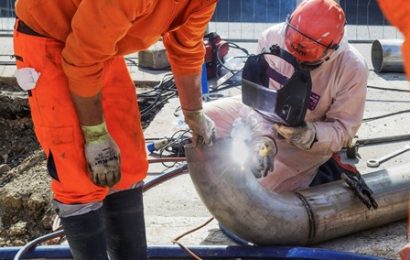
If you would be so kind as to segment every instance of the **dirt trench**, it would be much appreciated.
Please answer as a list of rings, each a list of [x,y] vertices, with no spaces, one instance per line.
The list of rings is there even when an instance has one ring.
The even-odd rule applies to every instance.
[[[16,246],[23,245],[28,241],[34,238],[51,231],[52,218],[54,214],[50,206],[51,195],[48,183],[49,179],[45,164],[45,157],[35,137],[28,104],[27,94],[19,89],[13,80],[5,81],[1,80],[0,83],[0,246]]]

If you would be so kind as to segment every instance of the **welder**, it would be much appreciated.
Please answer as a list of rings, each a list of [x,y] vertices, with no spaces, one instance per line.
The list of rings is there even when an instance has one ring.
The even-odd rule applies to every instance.
[[[410,80],[410,22],[409,18],[410,14],[410,2],[403,0],[397,1],[379,0],[378,2],[381,9],[383,13],[390,23],[398,29],[400,30],[404,37],[404,41],[401,49],[404,62],[404,66],[405,70],[408,80]],[[410,259],[410,243],[408,243],[400,250],[400,256],[402,260],[406,260]],[[407,237],[410,238],[410,227],[409,225]]]
[[[62,223],[74,259],[111,259],[115,260],[134,259],[147,259],[142,193],[142,182],[147,172],[147,158],[134,85],[128,72],[123,56],[149,47],[162,37],[173,72],[185,121],[192,131],[194,145],[211,144],[215,124],[203,113],[200,83],[200,73],[204,58],[203,34],[216,6],[216,0],[175,0],[170,1],[148,0],[133,1],[123,0],[104,1],[78,0],[57,1],[19,0],[16,4],[16,21],[14,35],[14,51],[17,62],[16,76],[20,86],[28,92],[35,133],[47,157],[47,167],[52,179],[53,202]]]
[[[216,124],[218,138],[229,136],[238,119],[244,124],[252,125],[254,143],[266,142],[268,146],[277,148],[271,150],[270,156],[273,160],[273,165],[265,177],[259,178],[261,184],[272,191],[281,192],[297,190],[341,178],[341,174],[326,170],[325,166],[334,153],[339,151],[350,142],[359,128],[364,110],[368,72],[368,68],[364,59],[357,50],[348,44],[344,34],[345,18],[344,10],[333,0],[304,0],[294,11],[284,23],[274,25],[263,32],[258,42],[259,52],[267,52],[273,45],[277,45],[292,55],[303,69],[309,72],[311,79],[311,92],[307,101],[307,111],[301,124],[297,126],[291,126],[275,118],[243,104],[243,98],[236,96],[208,103],[205,108],[206,113]],[[274,55],[263,55],[263,61],[267,64],[259,66],[268,79],[269,88],[278,90],[285,87],[295,71],[289,63]],[[255,157],[267,154],[258,152],[258,146],[253,146]],[[252,168],[264,168],[257,165]],[[252,160],[258,162],[264,160]]]

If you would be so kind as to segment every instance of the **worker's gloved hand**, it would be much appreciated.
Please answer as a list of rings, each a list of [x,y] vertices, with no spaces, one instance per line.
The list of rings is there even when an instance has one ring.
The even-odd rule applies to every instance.
[[[108,132],[105,122],[102,123],[94,126],[82,126],[82,129],[85,141],[85,155],[88,166],[88,170],[91,178],[94,183],[99,186],[105,186],[112,187],[119,181],[121,176],[120,161],[120,153],[117,145]]]
[[[199,144],[204,144],[211,145],[215,138],[215,125],[213,121],[201,110],[190,111],[186,110],[182,110],[184,115],[184,118],[186,123],[192,131],[192,140],[193,146],[197,146]]]
[[[297,127],[291,127],[283,125],[278,124],[274,124],[274,127],[277,131],[288,143],[292,144],[297,147],[304,150],[309,150],[312,146],[315,140],[316,136],[316,130],[313,124],[309,122],[306,122],[303,126]]]
[[[260,136],[255,139],[254,144],[254,155],[251,160],[251,169],[256,178],[266,177],[269,172],[273,171],[274,167],[273,166],[273,159],[277,152],[277,148],[273,138],[265,136]]]

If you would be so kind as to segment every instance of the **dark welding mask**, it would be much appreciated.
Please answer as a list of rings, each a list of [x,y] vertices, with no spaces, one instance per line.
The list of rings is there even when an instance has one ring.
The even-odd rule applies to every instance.
[[[303,125],[307,109],[312,87],[311,76],[309,70],[303,68],[291,54],[277,45],[273,45],[269,52],[265,52],[257,55],[251,55],[245,63],[242,74],[242,102],[247,105],[253,108],[260,113],[266,118],[276,123],[285,124],[291,126],[299,126]],[[275,55],[291,65],[294,69],[294,73],[291,77],[287,77],[270,67],[265,59],[265,55]],[[275,81],[282,86],[276,90],[269,88],[269,81],[270,79]]]

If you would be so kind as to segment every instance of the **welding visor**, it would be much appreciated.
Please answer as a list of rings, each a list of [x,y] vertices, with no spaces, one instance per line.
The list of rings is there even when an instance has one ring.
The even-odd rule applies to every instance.
[[[312,85],[310,72],[302,67],[292,55],[277,45],[270,47],[270,52],[263,53],[249,56],[244,66],[242,74],[242,102],[269,118],[271,121],[284,124],[291,126],[299,126],[303,124],[311,92]],[[294,72],[292,76],[288,78],[269,66],[265,59],[264,55],[273,55],[279,57],[293,66]],[[281,88],[277,90],[269,88],[269,80],[274,80],[280,84]]]

